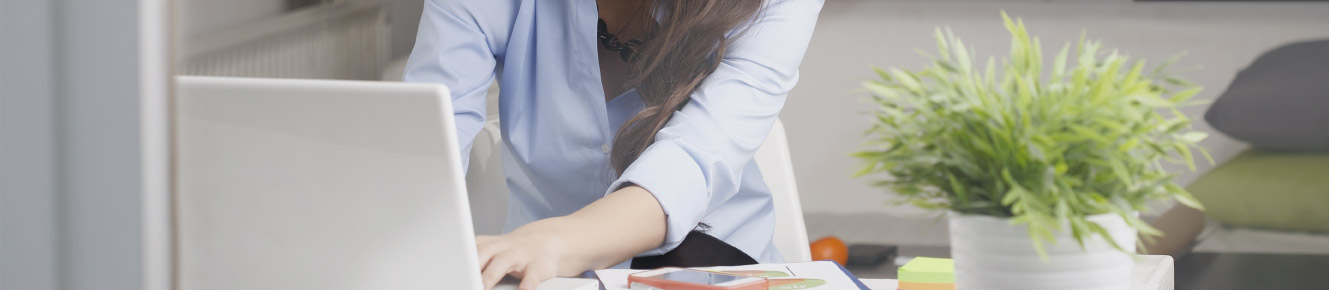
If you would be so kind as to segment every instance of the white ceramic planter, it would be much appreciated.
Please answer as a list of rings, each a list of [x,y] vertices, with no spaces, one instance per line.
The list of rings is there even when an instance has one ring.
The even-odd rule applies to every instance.
[[[1041,258],[1034,248],[1026,226],[1012,225],[1009,219],[978,215],[968,215],[952,212],[949,216],[952,258],[954,259],[957,290],[1003,290],[1007,289],[1034,290],[1050,289],[1063,290],[1125,290],[1130,289],[1133,256],[1114,248],[1103,239],[1098,237],[1086,240],[1085,247],[1081,248],[1071,235],[1068,228],[1057,235],[1056,243],[1044,245],[1048,256],[1046,261]],[[1128,226],[1122,218],[1114,214],[1089,216],[1089,221],[1097,223],[1106,229],[1113,240],[1130,252],[1135,250],[1136,231]]]

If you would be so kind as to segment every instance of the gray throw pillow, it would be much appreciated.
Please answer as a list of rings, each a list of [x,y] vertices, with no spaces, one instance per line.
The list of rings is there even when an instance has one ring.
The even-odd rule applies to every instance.
[[[1329,151],[1329,39],[1291,44],[1274,49],[1259,57],[1248,67],[1239,73],[1226,92],[1217,99],[1207,111],[1205,118],[1214,128],[1234,138],[1247,142],[1258,148],[1270,150],[1295,151]]]

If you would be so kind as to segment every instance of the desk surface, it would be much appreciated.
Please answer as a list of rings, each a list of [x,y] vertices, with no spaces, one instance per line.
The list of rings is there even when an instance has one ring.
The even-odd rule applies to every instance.
[[[599,285],[598,281],[594,279],[572,278],[557,278],[541,283],[537,290],[595,290],[599,289]],[[863,283],[873,290],[896,290],[898,285],[896,279],[860,279]],[[515,281],[504,280],[493,290],[516,290],[518,285]]]
[[[1136,261],[1136,269],[1133,278],[1136,290],[1174,290],[1174,272],[1173,259],[1169,256],[1144,255]],[[896,266],[887,264],[876,268],[860,269],[850,269],[865,285],[874,290],[897,290],[898,284],[894,277],[896,273]],[[568,278],[556,278],[541,284],[538,290],[594,290],[599,289],[599,282],[594,279]],[[929,248],[925,247],[919,247],[912,250],[901,249],[901,255],[934,256],[949,256],[948,249],[946,255],[938,255],[944,247]],[[512,281],[504,281],[497,290],[516,290],[516,284]],[[881,278],[881,276],[890,276],[890,278]]]
[[[898,283],[896,279],[860,279],[861,283],[862,282],[871,289],[876,290],[893,290],[898,289]]]
[[[600,284],[597,279],[574,278],[555,278],[541,283],[536,290],[600,290]],[[517,290],[519,285],[519,280],[508,277],[501,281],[493,290]]]

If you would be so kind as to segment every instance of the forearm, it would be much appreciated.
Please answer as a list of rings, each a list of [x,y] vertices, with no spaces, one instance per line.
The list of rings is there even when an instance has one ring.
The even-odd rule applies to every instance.
[[[541,220],[518,229],[516,232],[537,231],[551,233],[557,236],[562,246],[559,264],[564,271],[577,272],[588,270],[607,268],[627,260],[638,254],[660,246],[664,241],[666,226],[666,219],[662,208],[652,194],[639,186],[628,186],[605,196],[571,215]]]
[[[629,186],[614,192],[567,217],[569,221],[585,232],[569,238],[573,243],[571,254],[580,257],[584,257],[590,268],[596,269],[609,267],[630,259],[638,254],[660,246],[664,242],[666,227],[666,217],[661,206],[651,193],[638,186]]]

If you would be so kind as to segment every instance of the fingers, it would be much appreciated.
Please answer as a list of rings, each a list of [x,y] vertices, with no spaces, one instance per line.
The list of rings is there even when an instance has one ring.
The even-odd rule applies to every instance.
[[[477,254],[480,268],[484,270],[496,254],[504,252],[503,244],[498,242],[497,238],[490,236],[477,236],[476,240],[477,244]]]
[[[541,282],[553,278],[555,272],[552,266],[546,263],[531,263],[525,268],[521,282],[519,286],[519,290],[535,290]]]
[[[550,250],[532,250],[552,247],[553,242],[521,235],[505,235],[503,236],[476,236],[477,253],[482,271],[481,276],[486,289],[493,289],[506,275],[521,278],[520,290],[535,290],[540,283],[558,275],[558,260]]]
[[[501,255],[493,258],[487,266],[482,270],[482,279],[486,286],[485,289],[491,289],[505,276],[512,271],[515,265],[509,260],[511,260],[508,255]]]

